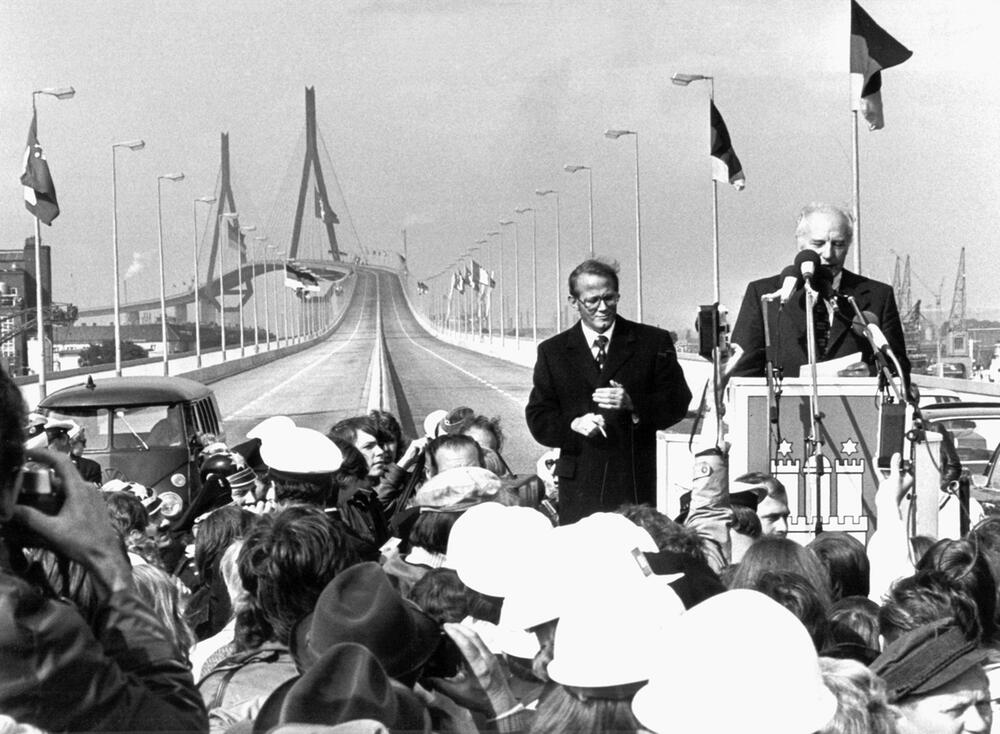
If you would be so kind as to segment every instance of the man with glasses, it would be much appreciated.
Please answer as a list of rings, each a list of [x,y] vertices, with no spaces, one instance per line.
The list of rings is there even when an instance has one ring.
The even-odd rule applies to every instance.
[[[578,324],[540,344],[526,415],[529,430],[540,444],[561,450],[554,471],[559,483],[559,517],[564,525],[596,512],[613,510],[623,503],[655,503],[655,433],[672,425],[685,416],[691,395],[676,357],[672,339],[666,331],[626,320],[616,314],[620,299],[617,266],[593,258],[578,265],[569,276],[569,300],[580,316]]]

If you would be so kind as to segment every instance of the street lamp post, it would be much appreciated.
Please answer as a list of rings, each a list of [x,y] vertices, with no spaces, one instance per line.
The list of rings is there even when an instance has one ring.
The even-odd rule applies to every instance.
[[[133,151],[142,150],[145,146],[145,142],[140,139],[131,141],[121,142],[112,144],[112,159],[113,229],[112,233],[113,243],[113,276],[114,280],[113,299],[115,353],[115,375],[120,377],[122,373],[121,334],[120,323],[121,319],[120,300],[119,253],[117,226],[116,152],[118,148],[127,148]]]
[[[559,202],[559,193],[556,189],[535,190],[536,195],[543,197],[554,194],[556,203],[555,211],[556,215],[556,242],[555,255],[556,277],[556,286],[555,290],[556,298],[556,334],[561,332],[562,299],[560,290],[562,286],[560,261],[561,257],[560,207]]]
[[[531,307],[532,321],[532,339],[536,344],[538,340],[537,327],[537,215],[536,210],[532,207],[515,208],[516,213],[520,214],[524,214],[530,211],[532,215],[532,248],[531,259],[532,281],[532,303]]]
[[[237,243],[238,255],[238,279],[239,301],[239,320],[238,318],[240,333],[240,354],[241,358],[245,356],[245,312],[243,266],[244,239],[243,235],[256,230],[256,225],[247,225],[239,228],[239,234]]]
[[[270,341],[268,329],[268,321],[269,301],[267,285],[267,269],[266,242],[268,238],[265,236],[259,236],[254,238],[255,241],[261,243],[261,247],[264,248],[264,267],[263,280],[265,307],[265,312],[264,316],[265,328],[266,350],[270,352]],[[254,314],[255,346],[256,352],[259,353],[259,342],[257,312],[257,292],[255,287],[254,298]],[[254,278],[256,281],[256,248],[254,251]]]
[[[201,318],[200,309],[200,286],[199,263],[199,238],[197,214],[197,203],[214,204],[217,198],[213,196],[195,198],[193,207],[194,215],[194,237],[193,256],[194,278],[194,303],[195,325],[196,359],[196,367],[200,368],[202,364],[201,337],[200,322]]]
[[[492,306],[492,278],[489,269],[489,260],[488,239],[479,239],[474,243],[479,246],[479,250],[485,254],[486,261],[484,267],[486,274],[486,282],[482,284],[482,275],[480,275],[480,284],[483,288],[484,297],[488,299],[488,303]],[[480,340],[482,339],[483,319],[483,307],[485,304],[477,302],[477,314],[479,323],[478,336]],[[489,338],[492,340],[492,333]]]
[[[162,229],[162,181],[166,180],[175,181],[180,181],[184,179],[184,173],[160,174],[157,178],[157,221],[160,301],[161,334],[162,366],[164,376],[169,375],[169,363],[167,347],[167,320],[165,294],[165,271]]]
[[[635,143],[635,201],[636,223],[636,261],[637,283],[637,321],[642,322],[642,308],[643,300],[642,295],[641,234],[640,189],[639,166],[639,137],[637,131],[608,129],[604,134],[608,139],[617,139],[623,136],[633,136]]]
[[[587,171],[588,177],[589,201],[589,255],[591,259],[595,256],[594,237],[594,221],[593,198],[593,185],[592,168],[589,166],[568,164],[563,166],[565,171],[572,174],[583,170]]]
[[[219,248],[219,265],[218,269],[219,281],[219,297],[221,336],[220,343],[223,363],[227,361],[227,350],[226,327],[224,291],[225,257],[225,250],[228,245],[228,220],[238,220],[238,214],[234,212],[220,212],[219,217],[220,222],[219,233],[220,244]],[[225,236],[225,243],[221,242]],[[222,232],[225,225],[226,231]]]
[[[499,261],[500,283],[500,339],[501,349],[505,344],[506,316],[506,308],[505,293],[506,275],[504,265],[504,248],[503,227],[514,223],[510,220],[501,220],[499,223],[500,227],[499,236],[500,250]]]
[[[288,347],[289,339],[289,332],[287,316],[288,316],[287,293],[287,289],[282,282],[281,284],[282,298],[282,331],[284,335],[284,346]],[[284,262],[286,255],[285,251],[276,252],[276,255]],[[277,318],[276,320],[276,329],[277,327]],[[277,298],[276,300],[276,308],[277,306]]]
[[[501,344],[503,344],[503,331],[502,312],[503,277],[502,268],[503,264],[502,259],[502,235],[500,230],[486,232],[487,237],[491,237],[496,236],[500,238],[500,269],[499,276],[501,288]],[[492,286],[491,284],[490,299],[490,306],[488,316],[491,344],[493,339],[492,318],[493,307],[492,294]],[[492,264],[492,253],[491,255],[491,266]]]
[[[38,394],[39,400],[44,399],[47,393],[46,380],[46,375],[48,368],[45,349],[41,259],[41,234],[39,218],[34,216],[34,225],[35,246],[34,251],[35,287],[36,331],[40,357],[38,372]],[[39,94],[53,96],[59,100],[71,99],[75,94],[75,90],[72,86],[58,88],[43,88],[32,92],[33,121],[35,125],[35,134],[37,139],[37,110],[36,99]]]
[[[274,312],[274,320],[275,348],[280,348],[280,332],[278,328],[278,293],[275,287],[274,294],[274,299],[275,303]],[[269,292],[270,287],[275,279],[267,277],[267,260],[273,256],[267,254],[274,250],[276,256],[277,250],[277,246],[265,245],[265,286]],[[270,284],[267,281],[269,280],[273,282]],[[270,340],[268,336],[268,342],[270,345]],[[266,325],[268,330],[270,327]]]
[[[519,235],[517,221],[507,221],[500,224],[512,224],[514,227],[514,265],[515,275],[514,280],[515,302],[515,317],[514,326],[515,348],[519,348],[520,330],[519,332],[520,313],[519,290]]]

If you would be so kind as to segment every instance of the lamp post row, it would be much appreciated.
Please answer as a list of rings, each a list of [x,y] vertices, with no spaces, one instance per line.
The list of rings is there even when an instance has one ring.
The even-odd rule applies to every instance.
[[[117,154],[119,150],[140,151],[146,147],[143,138],[112,143],[112,219],[114,367],[116,377],[122,375],[121,301],[120,254],[118,237],[117,176]],[[185,174],[177,172],[157,176],[157,234],[159,274],[159,289],[163,375],[169,375],[165,279],[165,258],[162,223],[162,181],[184,181]],[[36,331],[41,357],[38,373],[39,399],[46,397],[46,366],[43,300],[41,270],[41,233],[36,216],[34,260],[35,282]],[[218,200],[213,196],[203,196],[193,200],[194,233],[193,248],[195,335],[196,367],[202,367],[201,311],[199,260],[198,203],[212,205]],[[61,101],[75,97],[74,87],[49,87],[32,91],[32,109],[37,131],[37,96],[42,95],[52,96]],[[241,356],[245,355],[243,264],[241,246],[239,252],[239,276]],[[226,360],[223,274],[222,258],[220,258],[220,283],[219,298],[223,360]],[[274,248],[266,247],[264,268],[266,346],[270,350],[269,314],[266,251]],[[254,298],[254,350],[259,352],[258,306]],[[275,314],[276,347],[280,345],[278,332],[276,303]],[[220,213],[220,221],[238,216],[234,213]],[[256,230],[255,225],[240,228],[241,234]],[[252,260],[252,272],[256,278],[256,262]],[[283,334],[287,346],[288,336],[287,324]],[[256,241],[265,242],[267,237],[255,237]]]

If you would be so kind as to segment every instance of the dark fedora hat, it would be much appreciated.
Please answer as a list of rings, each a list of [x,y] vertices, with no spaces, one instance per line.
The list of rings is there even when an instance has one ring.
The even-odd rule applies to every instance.
[[[438,624],[416,605],[400,596],[377,562],[367,562],[347,568],[335,577],[322,592],[312,613],[299,620],[293,628],[290,642],[291,652],[300,670],[308,670],[332,646],[346,642],[357,643],[369,649],[391,677],[400,678],[419,669],[432,656],[442,638]]]
[[[330,648],[291,686],[284,698],[279,716],[280,724],[301,724],[332,725],[362,719],[373,719],[381,722],[394,731],[425,732],[425,707],[410,689],[389,677],[372,653],[363,646],[353,643],[340,643]]]

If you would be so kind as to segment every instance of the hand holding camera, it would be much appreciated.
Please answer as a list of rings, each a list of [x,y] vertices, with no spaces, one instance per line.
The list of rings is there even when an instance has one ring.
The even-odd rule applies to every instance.
[[[121,540],[111,524],[100,490],[84,481],[67,455],[41,449],[26,451],[26,463],[21,473],[21,491],[13,516],[13,523],[32,532],[50,548],[85,567],[108,593],[132,586],[131,569],[122,548]]]

